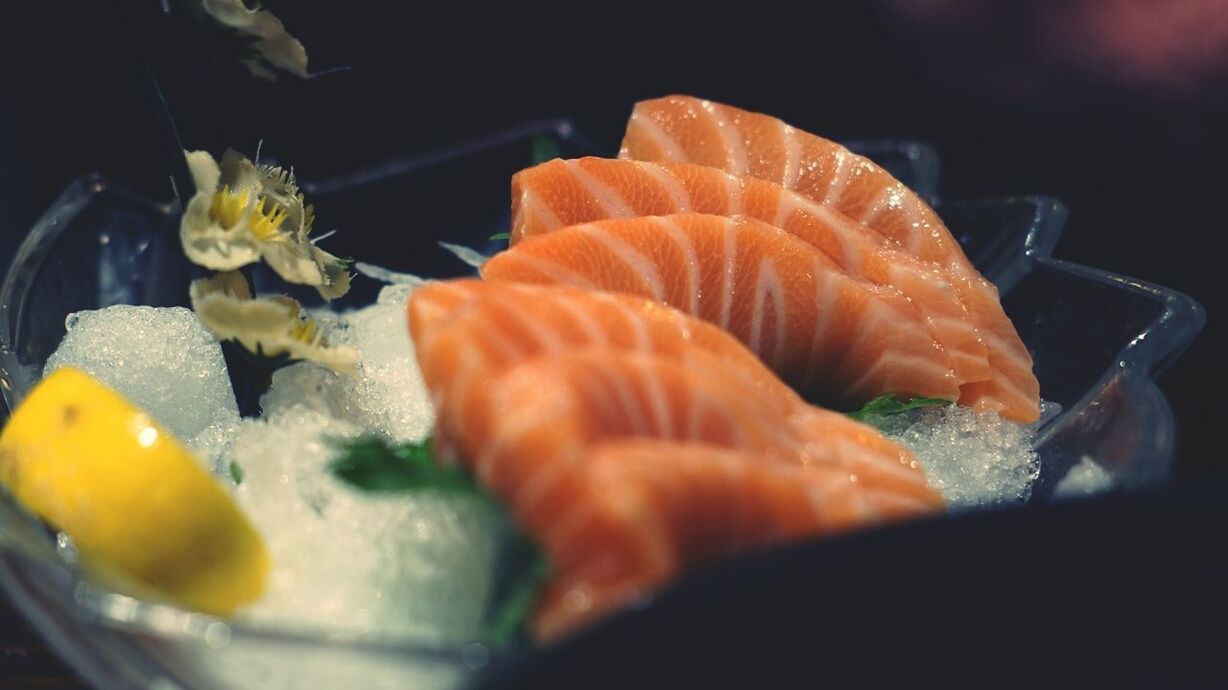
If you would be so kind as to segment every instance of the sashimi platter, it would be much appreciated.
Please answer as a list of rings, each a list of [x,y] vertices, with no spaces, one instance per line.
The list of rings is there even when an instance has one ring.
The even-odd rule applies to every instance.
[[[532,653],[650,601],[685,576],[788,543],[823,541],[959,512],[1008,508],[1026,503],[1041,472],[1034,437],[1060,407],[1046,400],[1028,350],[989,282],[927,201],[870,159],[771,116],[689,96],[669,96],[635,104],[617,158],[552,158],[511,173],[510,224],[483,247],[457,248],[474,269],[465,277],[442,279],[381,268],[381,256],[337,257],[314,229],[316,208],[288,165],[272,165],[233,150],[183,152],[192,177],[173,247],[194,273],[182,284],[182,306],[113,305],[68,314],[63,336],[13,411],[0,439],[0,482],[76,576],[98,615],[113,621],[119,611],[160,610],[182,630],[208,631],[200,655],[221,654],[240,630],[379,643],[386,649],[460,649],[472,669],[494,654]],[[1113,488],[1110,474],[1089,455],[1062,477],[1056,492],[1084,496]],[[335,306],[357,281],[385,283],[374,303],[355,309]],[[322,673],[286,686],[341,687],[342,680]],[[460,682],[447,673],[423,685]]]

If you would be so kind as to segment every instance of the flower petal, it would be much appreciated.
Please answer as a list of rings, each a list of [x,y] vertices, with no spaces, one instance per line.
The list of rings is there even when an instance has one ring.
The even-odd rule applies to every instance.
[[[188,259],[194,263],[213,270],[232,270],[259,261],[262,254],[251,236],[236,229],[226,230],[215,222],[209,212],[212,193],[197,192],[189,201],[180,222],[180,237],[183,250]]]
[[[197,192],[205,192],[211,194],[219,187],[220,169],[217,163],[207,151],[184,151],[185,157],[196,187]],[[188,190],[183,190],[184,194]]]
[[[263,184],[260,172],[256,165],[239,152],[232,148],[227,148],[219,164],[220,172],[220,178],[219,183],[228,187],[235,192],[248,191],[253,198],[263,194]]]
[[[292,236],[286,236],[281,241],[261,243],[260,250],[265,262],[283,279],[292,283],[316,286],[322,286],[328,284],[328,277],[322,266],[317,263],[312,255],[312,248],[309,243],[299,242]]]
[[[336,257],[315,247],[309,238],[311,213],[296,185],[292,170],[270,165],[257,165],[233,149],[227,149],[218,163],[204,151],[186,153],[199,190],[190,200],[181,220],[181,240],[185,253],[192,262],[214,270],[232,270],[263,259],[281,278],[289,282],[314,286],[328,300],[348,292],[350,278],[345,263]]]
[[[311,76],[307,69],[307,54],[303,44],[287,32],[283,23],[270,11],[263,9],[249,10],[242,0],[201,0],[205,11],[226,26],[259,39],[252,45],[266,63],[302,78]],[[255,76],[276,81],[276,75],[257,60],[244,60],[246,64]]]
[[[312,245],[313,260],[324,270],[327,280],[324,285],[317,286],[317,290],[325,299],[330,300],[338,298],[344,295],[349,291],[351,278],[348,262]]]
[[[289,34],[284,32],[280,35],[258,41],[253,45],[269,63],[278,68],[305,79],[311,76],[307,69],[308,56],[305,48],[301,42]]]
[[[287,355],[291,358],[318,362],[340,373],[355,373],[358,351],[348,346],[330,346],[325,336],[315,328],[306,328],[299,304],[287,296],[252,299],[246,282],[238,272],[229,272],[193,282],[190,289],[192,306],[203,324],[220,340],[236,340],[251,352],[268,356]]]

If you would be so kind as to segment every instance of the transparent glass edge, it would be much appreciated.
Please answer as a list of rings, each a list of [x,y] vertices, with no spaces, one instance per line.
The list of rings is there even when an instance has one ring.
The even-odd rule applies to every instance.
[[[149,687],[152,680],[164,677],[163,669],[146,658],[135,643],[128,638],[114,639],[111,631],[94,629],[79,618],[79,612],[70,607],[60,606],[61,601],[43,590],[47,587],[40,577],[47,564],[20,560],[20,554],[0,548],[0,581],[8,592],[13,606],[23,615],[47,642],[76,673],[104,690],[124,690],[137,687]]]
[[[1006,294],[1031,272],[1034,259],[1049,258],[1066,228],[1069,215],[1068,207],[1056,197],[1037,194],[1022,195],[1007,195],[977,199],[960,199],[942,200],[938,205],[939,209],[991,209],[1014,205],[1021,202],[1033,207],[1033,214],[1022,245],[1005,245],[998,254],[989,256],[990,267],[986,270],[992,272],[992,280],[1002,294]]]
[[[545,118],[533,120],[503,129],[483,137],[447,144],[436,149],[395,156],[380,164],[319,179],[305,179],[300,181],[300,187],[304,193],[313,197],[326,195],[358,185],[388,180],[441,163],[538,135],[554,136],[563,141],[570,141],[595,149],[591,141],[569,118]]]
[[[13,345],[19,336],[19,325],[23,317],[32,266],[41,264],[47,252],[59,236],[59,230],[78,216],[96,196],[96,185],[102,183],[95,175],[73,180],[35,223],[19,245],[6,271],[3,284],[0,288],[0,350],[0,387],[7,409],[14,409],[22,394],[27,388],[29,373],[18,359]],[[10,305],[18,305],[11,312]]]
[[[1032,258],[1046,258],[1050,257],[1067,226],[1069,218],[1069,208],[1058,198],[1047,195],[1028,195],[1023,198],[1032,200],[1037,206],[1033,227],[1025,239],[1025,253]]]
[[[1130,491],[1151,490],[1165,485],[1175,458],[1177,439],[1177,424],[1170,405],[1159,386],[1157,377],[1188,348],[1206,323],[1206,310],[1195,300],[1181,292],[1118,274],[1050,257],[1035,257],[1034,262],[1061,274],[1144,295],[1163,302],[1162,312],[1117,353],[1115,364],[1106,370],[1087,394],[1068,410],[1038,431],[1035,445],[1044,446],[1056,438],[1114,382],[1120,382],[1131,409],[1138,411],[1153,422],[1153,433],[1148,437],[1149,443],[1135,449],[1128,463],[1136,471],[1123,477],[1114,477],[1119,489]]]
[[[8,313],[9,304],[25,305],[32,267],[41,264],[47,253],[58,239],[60,231],[100,198],[113,194],[152,213],[167,215],[173,210],[170,204],[155,202],[95,172],[72,180],[34,224],[18,246],[4,274],[4,280],[0,287],[0,389],[5,405],[4,413],[16,405],[21,394],[41,375],[41,371],[28,381],[30,374],[11,345],[17,341],[23,311]]]

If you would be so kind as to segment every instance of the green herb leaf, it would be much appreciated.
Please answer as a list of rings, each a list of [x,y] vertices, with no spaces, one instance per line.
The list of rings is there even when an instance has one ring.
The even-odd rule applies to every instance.
[[[537,134],[531,138],[531,159],[533,166],[556,158],[561,157],[560,151],[554,141],[545,135]]]
[[[532,539],[522,532],[518,533],[511,548],[510,559],[514,568],[514,574],[495,596],[495,601],[488,619],[487,634],[491,642],[500,646],[508,646],[518,643],[523,639],[526,623],[536,603],[539,594],[552,573],[552,567],[546,556]]]
[[[511,234],[510,232],[501,232],[491,235],[488,239],[488,241],[493,241],[510,240]]]
[[[497,511],[503,507],[476,483],[470,474],[460,467],[440,466],[434,457],[429,439],[421,443],[391,446],[379,438],[365,437],[353,440],[341,440],[333,443],[339,453],[329,468],[336,477],[360,489],[373,492],[430,490],[469,494],[485,502]],[[509,518],[505,523],[512,532],[501,559],[503,572],[509,573],[493,594],[487,618],[487,637],[496,645],[511,645],[523,641],[526,623],[535,606],[539,592],[551,575],[551,565],[545,554],[532,538],[519,530]]]
[[[945,406],[952,404],[952,401],[943,399],[919,397],[906,400],[902,400],[893,394],[885,394],[868,401],[861,409],[847,414],[852,418],[859,421],[865,421],[870,418],[896,415],[910,410],[928,407]]]
[[[466,493],[479,493],[479,489],[469,474],[460,467],[439,465],[435,460],[429,439],[417,444],[405,444],[393,447],[378,438],[367,437],[336,444],[339,454],[329,468],[337,478],[359,489],[375,492],[390,491],[421,490]]]
[[[229,475],[236,485],[241,484],[244,478],[244,474],[242,468],[235,461],[231,461],[228,466]]]

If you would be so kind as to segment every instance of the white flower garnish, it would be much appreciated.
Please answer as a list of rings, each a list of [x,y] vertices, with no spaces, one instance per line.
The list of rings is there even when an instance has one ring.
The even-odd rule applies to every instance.
[[[263,259],[285,281],[313,286],[328,300],[348,292],[350,278],[346,263],[337,257],[315,246],[310,240],[314,211],[298,191],[292,172],[275,166],[257,165],[232,149],[227,149],[219,164],[205,151],[184,152],[197,188],[187,205],[181,221],[181,241],[186,255],[194,263],[215,270],[230,271]]]
[[[307,68],[308,55],[302,43],[288,33],[283,23],[271,12],[256,6],[250,9],[243,0],[201,0],[204,11],[223,25],[255,39],[251,46],[258,55],[241,60],[253,75],[275,82],[279,78],[275,69],[280,69],[302,78],[310,78]]]
[[[250,288],[241,273],[229,270],[209,278],[193,281],[190,287],[191,304],[202,323],[220,340],[236,340],[248,350],[262,356],[286,355],[293,359],[315,361],[339,373],[354,374],[359,353],[354,347],[330,345],[318,322],[303,313],[300,304],[287,296],[253,299]]]

